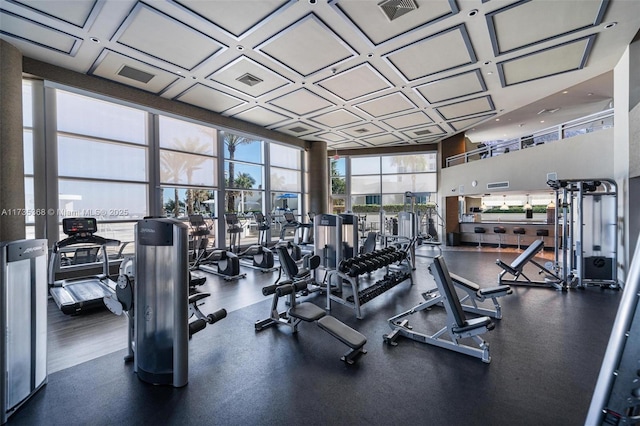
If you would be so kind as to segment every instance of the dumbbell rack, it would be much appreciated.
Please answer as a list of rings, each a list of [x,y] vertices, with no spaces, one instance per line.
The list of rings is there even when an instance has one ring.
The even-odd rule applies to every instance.
[[[399,250],[391,246],[344,260],[339,264],[337,269],[329,271],[327,275],[328,280],[337,284],[336,290],[327,292],[327,308],[330,312],[332,300],[355,309],[357,319],[362,319],[361,306],[371,300],[389,290],[402,282],[409,280],[413,286],[412,269],[407,250]],[[386,272],[383,278],[372,285],[360,290],[359,276],[371,273],[386,267]],[[343,284],[346,280],[351,285],[352,294],[343,299]],[[390,266],[395,264],[399,266],[403,265],[407,267],[391,273]],[[334,276],[338,278],[333,280]]]

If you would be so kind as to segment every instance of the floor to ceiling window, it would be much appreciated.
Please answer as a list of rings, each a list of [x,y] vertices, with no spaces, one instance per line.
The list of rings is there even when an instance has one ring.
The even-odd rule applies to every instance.
[[[272,231],[272,236],[285,239],[293,238],[292,232],[288,232],[288,236],[282,233],[282,227],[285,222],[284,217],[284,213],[292,213],[300,223],[305,221],[301,216],[302,173],[301,168],[302,159],[300,150],[295,148],[272,143],[269,145],[270,153],[270,185],[271,195],[270,199],[271,207],[271,216],[273,220]]]
[[[57,107],[58,189],[58,215],[61,219],[65,217],[90,216],[98,219],[100,235],[124,241],[133,241],[133,223],[148,214],[148,179],[147,112],[57,89],[56,98]]]

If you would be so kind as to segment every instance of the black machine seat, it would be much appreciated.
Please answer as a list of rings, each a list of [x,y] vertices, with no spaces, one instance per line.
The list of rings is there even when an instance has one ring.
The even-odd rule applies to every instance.
[[[453,282],[443,257],[440,255],[435,258],[431,268],[432,272],[435,269],[434,277],[439,284],[439,289],[444,292],[444,295],[448,302],[449,309],[448,311],[452,316],[455,322],[451,330],[455,334],[480,334],[485,332],[494,328],[494,324],[489,317],[480,317],[467,320],[462,306],[456,293]]]
[[[485,288],[481,288],[479,285],[453,273],[450,273],[450,276],[454,283],[467,290],[469,290],[475,293],[477,299],[482,300],[488,297],[500,297],[505,295],[512,294],[513,292],[509,285],[503,285]]]
[[[517,276],[521,274],[524,266],[536,256],[536,254],[542,250],[544,246],[544,242],[541,240],[535,240],[530,246],[509,265],[498,259],[495,263],[513,275]]]
[[[318,320],[318,326],[329,333],[334,337],[353,349],[358,349],[364,346],[367,340],[365,336],[338,320],[334,317],[329,315],[325,315]]]
[[[320,257],[316,255],[312,256],[309,260],[309,268],[299,268],[297,264],[291,256],[286,246],[280,245],[276,247],[281,266],[288,278],[295,281],[308,278],[311,274],[311,270],[317,268],[320,264]]]
[[[309,322],[316,321],[325,316],[326,314],[325,310],[310,302],[304,302],[295,305],[289,309],[289,315],[295,318],[298,318],[304,321]]]

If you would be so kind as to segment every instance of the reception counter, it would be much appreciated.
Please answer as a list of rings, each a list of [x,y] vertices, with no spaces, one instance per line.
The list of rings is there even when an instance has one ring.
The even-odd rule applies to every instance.
[[[555,239],[554,225],[540,222],[501,222],[460,222],[460,241],[463,243],[473,243],[477,244],[481,241],[482,244],[497,245],[500,241],[503,246],[518,246],[518,234],[520,237],[520,244],[523,248],[529,245],[536,239],[543,239],[545,248],[551,248],[555,247]],[[474,228],[484,228],[485,234],[476,233]],[[495,232],[496,228],[504,228],[505,233],[501,234]],[[514,233],[514,229],[524,230],[524,234],[520,234]],[[539,232],[544,232],[545,229],[548,234],[547,236],[538,235]]]

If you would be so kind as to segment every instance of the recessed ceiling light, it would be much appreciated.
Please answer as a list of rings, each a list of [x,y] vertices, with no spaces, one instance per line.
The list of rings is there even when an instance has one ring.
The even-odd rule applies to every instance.
[[[565,91],[562,92],[562,94],[566,94],[569,92],[565,90]]]
[[[488,60],[483,63],[484,65],[488,65],[492,63],[490,62],[492,61]]]
[[[592,93],[587,93],[587,96],[591,96],[594,94]]]
[[[487,75],[491,75],[494,73],[492,71],[488,71],[487,74]]]
[[[496,118],[495,121],[498,122],[500,121],[500,118]]]
[[[603,27],[606,29],[609,29],[615,27],[617,24],[617,22],[612,22],[607,24]]]
[[[541,119],[540,123],[544,123],[546,121],[542,120]]]
[[[90,41],[91,41],[95,43],[100,43],[100,40],[98,38],[94,37],[90,37]]]
[[[469,11],[468,16],[470,17],[475,16],[478,12],[478,10],[476,9],[472,9],[474,10]]]
[[[244,50],[244,46],[240,45],[236,46],[236,48],[238,51],[242,51]]]
[[[195,76],[190,77],[194,80],[195,80],[198,78]]]
[[[368,58],[372,58],[374,56],[373,53],[368,53],[367,56]]]

